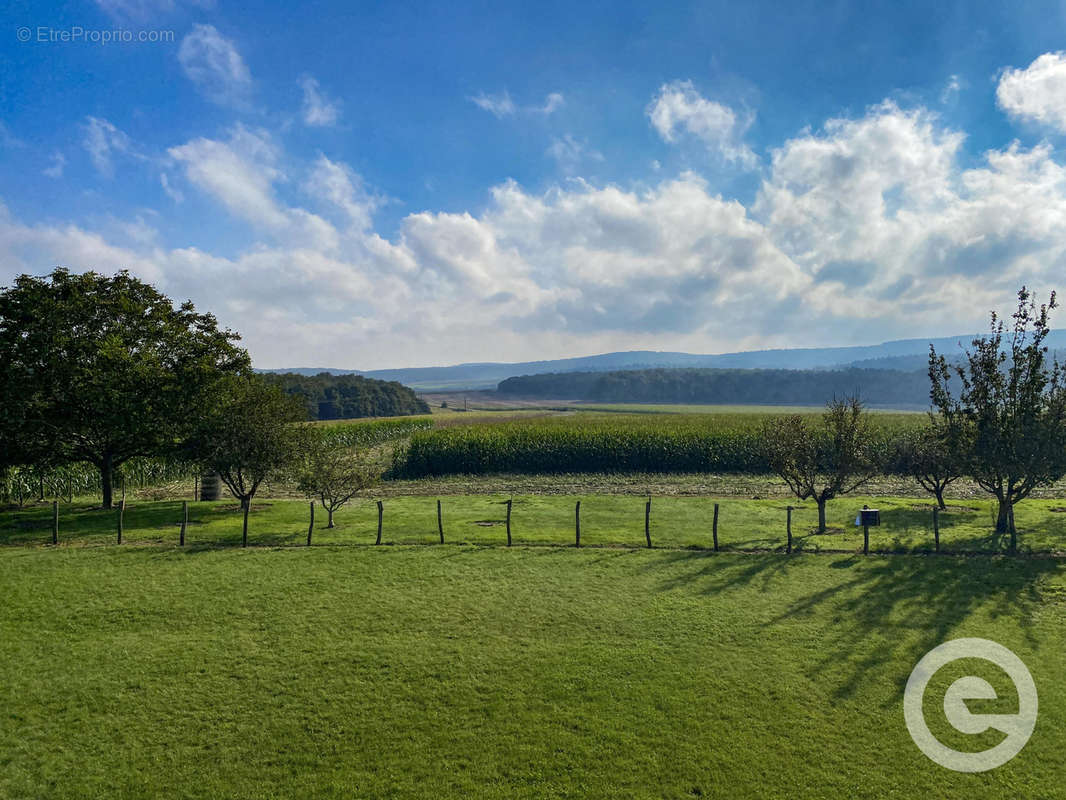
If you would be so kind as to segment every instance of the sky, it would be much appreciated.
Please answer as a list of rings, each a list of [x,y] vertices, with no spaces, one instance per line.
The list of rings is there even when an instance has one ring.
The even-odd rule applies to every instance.
[[[267,3],[227,0],[73,0],[64,4],[7,0],[0,41],[0,286],[22,273],[45,274],[55,265],[107,273],[128,269],[178,301],[189,299],[240,334],[257,367],[314,366],[360,369],[555,358],[636,349],[715,353],[759,348],[846,345],[984,331],[991,310],[1010,311],[1018,288],[1066,291],[1066,6],[1061,3],[693,3],[631,2]]]

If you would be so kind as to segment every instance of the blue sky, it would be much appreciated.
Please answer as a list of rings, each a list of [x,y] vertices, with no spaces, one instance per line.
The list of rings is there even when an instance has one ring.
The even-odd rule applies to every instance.
[[[1066,264],[1066,174],[1061,153],[1066,129],[1066,15],[1061,4],[800,3],[267,4],[213,0],[102,0],[52,4],[9,1],[0,42],[0,281],[59,264],[108,272],[127,267],[178,299],[189,297],[239,331],[259,366],[312,365],[363,368],[571,356],[616,349],[722,351],[760,347],[847,344],[976,330],[1026,282],[1046,295]],[[107,35],[135,41],[85,41]]]

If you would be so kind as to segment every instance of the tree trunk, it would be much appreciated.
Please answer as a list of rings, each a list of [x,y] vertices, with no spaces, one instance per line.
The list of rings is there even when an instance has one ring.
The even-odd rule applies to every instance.
[[[113,457],[109,454],[104,456],[99,466],[101,480],[102,498],[102,508],[109,510],[113,508]]]
[[[331,509],[327,509],[328,517],[328,521],[327,528],[331,529],[335,527],[333,517],[334,513],[333,509],[329,508]]]
[[[999,501],[996,529],[996,533],[1007,533],[1010,529],[1010,513],[1011,505],[1005,498],[1000,498]]]
[[[242,542],[242,547],[246,547],[248,538],[248,517],[250,506],[249,498],[242,498],[243,506],[243,519]]]
[[[826,529],[826,518],[825,514],[826,500],[822,499],[817,500],[818,510],[818,533],[825,533]]]
[[[946,510],[946,506],[943,497],[944,486],[937,486],[934,491],[935,497],[936,497],[937,505],[940,510]]]

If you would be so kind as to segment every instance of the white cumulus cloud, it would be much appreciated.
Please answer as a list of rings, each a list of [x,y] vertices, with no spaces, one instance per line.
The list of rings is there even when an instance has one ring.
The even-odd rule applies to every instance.
[[[647,108],[646,112],[652,125],[666,142],[676,142],[678,133],[682,131],[699,139],[712,151],[728,162],[732,162],[748,168],[753,167],[757,160],[753,151],[742,139],[754,120],[753,114],[739,114],[729,107],[704,97],[697,91],[691,81],[686,80],[663,84]]]
[[[1010,117],[1031,121],[1066,132],[1066,53],[1055,52],[1042,54],[1025,69],[1006,69],[1000,77],[996,94],[998,104]]]

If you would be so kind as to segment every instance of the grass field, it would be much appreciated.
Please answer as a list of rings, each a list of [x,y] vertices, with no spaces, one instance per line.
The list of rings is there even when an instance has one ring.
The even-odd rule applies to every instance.
[[[1066,484],[1048,487],[1016,507],[1020,556],[1001,556],[1009,541],[992,533],[993,505],[970,482],[959,481],[939,518],[942,554],[934,557],[931,501],[910,478],[879,476],[866,491],[830,502],[827,534],[815,534],[815,504],[799,502],[772,475],[718,471],[656,473],[459,474],[386,481],[338,512],[333,530],[320,506],[308,548],[308,504],[288,485],[265,486],[252,507],[249,549],[241,549],[241,515],[234,500],[190,504],[185,548],[178,547],[181,500],[193,491],[189,476],[129,491],[122,546],[115,545],[117,511],[102,512],[91,493],[60,505],[59,547],[51,547],[51,504],[35,503],[0,513],[0,798],[180,797],[533,798],[983,798],[1060,796],[1062,752],[1066,742],[1066,557]],[[989,638],[1014,650],[1028,666],[1039,688],[1040,714],[1033,738],[1016,759],[989,773],[967,776],[939,768],[918,751],[902,722],[902,690],[915,663],[932,647],[962,635]],[[409,435],[457,445],[506,446],[501,465],[551,444],[619,463],[611,448],[688,448],[739,443],[766,418],[763,410],[677,408],[645,413],[624,409],[572,412],[536,410],[454,413],[329,427],[337,441],[372,447]],[[970,659],[938,672],[925,700],[926,716],[940,741],[964,751],[995,745],[996,733],[964,737],[944,720],[943,697],[953,679],[972,673],[992,683],[1001,698],[970,703],[973,713],[1012,712],[1018,700],[1003,673]],[[854,516],[864,503],[883,511],[866,558]],[[880,414],[876,426],[885,432],[916,424],[916,415]],[[720,553],[711,552],[713,507],[718,503]],[[652,548],[645,548],[644,511],[650,493]],[[375,547],[378,498],[384,502],[382,547]],[[573,547],[576,502],[581,501],[581,550]],[[795,553],[783,555],[790,504]],[[445,545],[439,545],[436,500],[441,499]],[[514,547],[505,548],[508,498]]]
[[[1066,693],[1061,677],[1066,641],[1066,567],[1054,560],[710,554],[680,551],[450,547],[178,549],[102,548],[0,548],[0,704],[0,797],[677,798],[699,797],[984,798],[1061,796],[1061,754],[1066,742]],[[1032,740],[1016,759],[989,774],[963,775],[935,766],[909,741],[901,711],[902,688],[917,659],[938,643],[964,635],[992,638],[1015,651],[1027,664],[1040,691],[1040,717]],[[950,729],[936,710],[957,664],[939,673],[925,700],[933,732],[951,745]],[[1011,710],[1005,676],[976,668],[1004,697],[979,704],[988,712]]]

